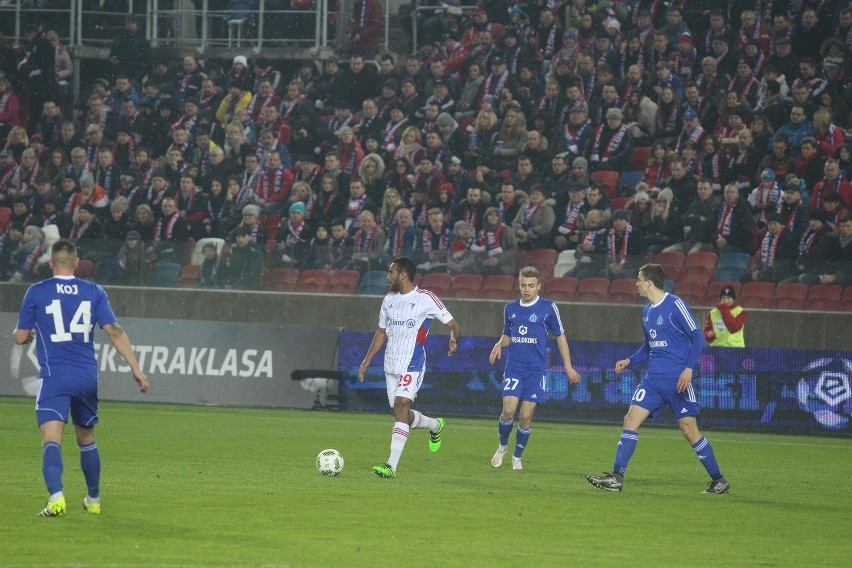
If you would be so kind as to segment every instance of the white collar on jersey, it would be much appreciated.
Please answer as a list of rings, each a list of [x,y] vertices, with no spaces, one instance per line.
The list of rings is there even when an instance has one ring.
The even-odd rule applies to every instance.
[[[651,305],[652,308],[655,308],[662,304],[663,302],[669,294],[668,292],[665,292],[662,298],[658,303],[654,304]]]
[[[537,295],[530,303],[526,304],[524,302],[522,298],[519,302],[522,307],[529,307],[535,304],[539,300],[539,296]]]
[[[65,279],[67,280],[74,279],[77,277],[73,275],[56,275],[52,277],[56,279]]]

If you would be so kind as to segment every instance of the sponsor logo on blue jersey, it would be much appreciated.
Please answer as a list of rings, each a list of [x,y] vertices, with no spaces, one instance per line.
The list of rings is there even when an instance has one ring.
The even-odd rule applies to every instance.
[[[536,314],[534,313],[533,313],[529,316],[528,321],[533,323],[537,322],[538,319]]]
[[[661,325],[663,324],[663,320],[662,315],[660,315],[657,320],[656,323],[657,325]]]

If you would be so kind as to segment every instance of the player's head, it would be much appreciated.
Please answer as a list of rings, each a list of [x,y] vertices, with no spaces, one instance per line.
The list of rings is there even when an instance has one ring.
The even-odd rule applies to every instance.
[[[410,258],[401,256],[394,259],[389,269],[388,279],[391,291],[395,292],[399,292],[405,288],[412,285],[416,272],[416,265]]]
[[[55,242],[52,247],[50,263],[51,267],[54,271],[71,271],[72,274],[77,265],[78,261],[77,250],[75,244],[71,240],[63,238]]]
[[[524,266],[519,272],[519,287],[523,301],[532,301],[537,297],[541,287],[541,275],[538,269],[532,266]]]
[[[665,274],[662,265],[649,263],[642,266],[639,270],[639,276],[637,286],[641,295],[645,297],[648,290],[648,286],[652,286],[660,291],[664,289]]]

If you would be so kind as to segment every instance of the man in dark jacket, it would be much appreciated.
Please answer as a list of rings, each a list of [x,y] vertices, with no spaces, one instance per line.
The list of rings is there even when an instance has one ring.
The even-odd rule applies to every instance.
[[[138,16],[132,14],[127,16],[125,24],[125,31],[115,39],[110,52],[110,60],[114,68],[116,75],[126,75],[139,84],[144,76],[148,72],[151,53],[149,42],[140,31]]]
[[[237,231],[236,243],[227,259],[221,261],[219,272],[220,283],[225,289],[248,290],[257,290],[261,288],[264,257],[257,245],[251,241],[251,230],[247,228],[242,228]]]

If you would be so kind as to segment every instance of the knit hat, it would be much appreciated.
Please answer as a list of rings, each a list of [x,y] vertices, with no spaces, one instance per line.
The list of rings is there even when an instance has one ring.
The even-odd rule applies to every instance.
[[[606,117],[607,119],[612,118],[624,119],[623,118],[623,113],[621,109],[619,108],[611,108],[607,110]]]
[[[629,220],[629,212],[623,209],[621,209],[616,211],[613,215],[613,219],[618,219]]]
[[[761,174],[761,180],[766,181],[772,181],[774,182],[776,178],[775,173],[772,169],[768,168],[765,168]]]
[[[247,66],[247,60],[246,56],[242,55],[237,55],[239,56],[235,56],[233,60],[233,64],[241,63],[245,66]]]
[[[727,285],[721,287],[720,292],[720,297],[729,297],[732,299],[736,299],[736,292],[733,286]]]
[[[783,225],[785,223],[784,219],[782,215],[778,213],[774,213],[768,216],[767,223],[776,222]]]
[[[244,206],[242,210],[242,215],[250,215],[259,216],[260,212],[260,207],[256,205],[252,204],[247,204],[249,205]]]
[[[294,213],[292,212],[297,211],[304,215],[306,211],[304,204],[301,202],[295,202],[289,207],[288,212],[290,213]]]
[[[658,200],[668,201],[670,204],[674,198],[673,192],[671,188],[666,187],[660,191],[657,197]]]
[[[81,188],[92,187],[96,186],[95,185],[94,177],[89,174],[83,176],[79,181]]]
[[[126,236],[126,240],[141,240],[141,233],[135,230],[130,230]]]
[[[445,112],[441,112],[437,117],[436,122],[439,127],[444,126],[451,126],[454,124],[454,120],[451,115]]]
[[[639,191],[634,194],[633,201],[639,203],[646,202],[650,202],[650,197],[648,193],[644,191]]]
[[[574,167],[581,167],[585,169],[588,169],[588,162],[585,157],[580,156],[576,158],[575,158],[571,165]]]

